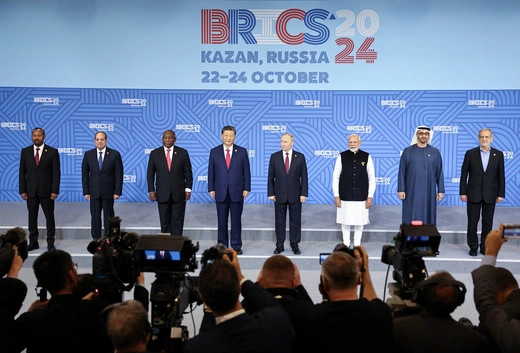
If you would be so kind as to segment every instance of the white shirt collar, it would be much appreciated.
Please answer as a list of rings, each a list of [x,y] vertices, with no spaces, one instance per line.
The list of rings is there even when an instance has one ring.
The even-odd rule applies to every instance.
[[[233,143],[229,148],[231,154],[232,150],[233,152],[234,145]],[[224,154],[228,148],[223,144],[223,148]]]
[[[245,313],[245,311],[244,309],[240,309],[238,310],[225,315],[217,317],[215,319],[217,325]]]

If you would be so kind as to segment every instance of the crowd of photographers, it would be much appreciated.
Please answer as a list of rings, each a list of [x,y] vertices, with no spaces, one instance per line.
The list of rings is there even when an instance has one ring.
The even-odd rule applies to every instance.
[[[486,253],[479,267],[472,272],[475,304],[480,317],[478,327],[453,320],[451,313],[464,302],[466,288],[447,272],[438,272],[419,284],[415,289],[414,298],[421,310],[417,314],[395,317],[389,305],[378,299],[370,277],[368,254],[361,245],[353,251],[339,246],[322,263],[319,285],[322,301],[314,304],[302,283],[297,265],[282,255],[274,255],[266,260],[255,282],[243,276],[236,251],[229,249],[220,257],[202,265],[197,289],[204,304],[204,315],[198,334],[184,341],[183,352],[295,352],[304,350],[330,352],[520,352],[520,291],[514,277],[508,270],[496,267],[496,259],[504,240],[501,227],[491,232],[486,239]],[[110,304],[89,291],[89,275],[79,276],[70,254],[61,250],[50,250],[40,255],[33,263],[33,270],[39,286],[46,288],[51,296],[49,300],[36,300],[25,313],[18,315],[27,293],[27,286],[17,278],[23,263],[23,258],[15,245],[12,260],[5,277],[0,279],[0,343],[2,352],[73,352],[147,352],[154,329],[149,320],[149,295],[144,285],[144,275],[138,277],[133,300]]]

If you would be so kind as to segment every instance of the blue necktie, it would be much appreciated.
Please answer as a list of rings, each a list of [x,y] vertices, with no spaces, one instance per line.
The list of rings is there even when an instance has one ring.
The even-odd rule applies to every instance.
[[[98,161],[100,171],[101,170],[103,161],[102,156],[102,152],[99,152],[99,156]]]

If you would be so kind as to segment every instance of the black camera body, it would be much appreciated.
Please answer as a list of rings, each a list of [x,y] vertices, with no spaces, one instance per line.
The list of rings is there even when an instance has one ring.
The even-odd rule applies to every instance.
[[[228,251],[226,247],[225,246],[221,244],[217,244],[207,249],[202,253],[201,258],[201,262],[202,266],[205,266],[213,261],[217,259],[222,259],[223,255],[227,255],[232,262],[233,260],[233,256],[232,252]]]
[[[107,237],[94,240],[88,244],[87,250],[93,254],[92,262],[93,286],[96,291],[106,300],[110,303],[114,303],[121,302],[123,298],[123,292],[131,290],[139,273],[136,264],[134,253],[134,249],[139,240],[139,235],[133,232],[121,233],[120,228],[121,218],[112,216],[109,220],[109,234]]]
[[[0,278],[4,277],[9,272],[11,265],[13,259],[15,255],[15,251],[13,248],[15,245],[17,248],[18,254],[24,262],[28,256],[28,250],[27,246],[26,233],[24,229],[20,227],[16,227],[8,230],[5,234],[0,234]]]
[[[381,261],[386,264],[394,266],[393,279],[399,284],[399,293],[402,299],[411,299],[415,288],[419,282],[423,281],[428,276],[423,257],[433,257],[438,255],[438,249],[440,244],[441,236],[434,224],[422,225],[402,224],[398,233],[394,238],[396,246],[384,245],[382,249]]]

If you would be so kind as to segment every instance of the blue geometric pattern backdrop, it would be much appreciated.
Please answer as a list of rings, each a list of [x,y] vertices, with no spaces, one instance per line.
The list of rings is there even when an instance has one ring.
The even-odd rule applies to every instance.
[[[47,136],[46,143],[60,150],[62,181],[58,201],[78,202],[83,200],[81,185],[81,164],[84,152],[94,147],[93,138],[96,131],[107,131],[109,146],[121,152],[124,165],[124,182],[122,202],[148,202],[146,171],[150,151],[160,145],[163,130],[173,129],[177,136],[177,145],[188,150],[193,168],[194,182],[191,202],[198,203],[212,202],[207,192],[207,163],[210,149],[221,143],[220,129],[225,125],[234,125],[237,130],[236,144],[248,149],[251,166],[252,190],[245,203],[267,203],[267,172],[270,155],[280,149],[279,141],[282,134],[288,131],[295,136],[294,149],[306,155],[310,182],[308,203],[332,204],[331,184],[333,167],[339,153],[347,148],[348,135],[358,133],[362,140],[362,149],[370,153],[374,159],[377,185],[374,204],[397,205],[397,177],[400,154],[410,143],[415,127],[424,124],[435,130],[432,145],[440,149],[443,159],[446,195],[441,205],[461,205],[458,194],[460,171],[465,151],[478,145],[478,131],[483,127],[492,128],[495,140],[492,145],[504,153],[507,184],[504,206],[520,206],[519,141],[520,91],[512,90],[391,91],[259,90],[184,90],[36,88],[26,87],[16,88],[0,87],[0,147],[3,151],[0,158],[0,201],[19,201],[18,186],[18,168],[21,148],[31,144],[31,130],[37,126],[44,127]]]

